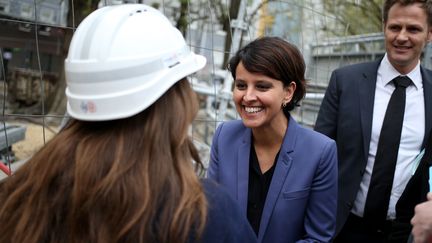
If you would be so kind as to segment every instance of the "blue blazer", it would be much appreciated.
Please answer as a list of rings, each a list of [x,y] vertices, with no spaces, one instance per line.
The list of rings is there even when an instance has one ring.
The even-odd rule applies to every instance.
[[[327,137],[297,124],[294,119],[289,118],[289,124],[281,148],[262,214],[258,237],[258,242],[269,243],[316,242],[330,242],[334,234],[336,221],[337,193],[337,154],[335,142]],[[222,123],[217,129],[214,136],[211,151],[211,160],[207,176],[215,180],[228,190],[229,194],[238,202],[243,213],[247,214],[248,187],[249,173],[249,161],[252,133],[251,129],[244,126],[241,120],[237,120]]]

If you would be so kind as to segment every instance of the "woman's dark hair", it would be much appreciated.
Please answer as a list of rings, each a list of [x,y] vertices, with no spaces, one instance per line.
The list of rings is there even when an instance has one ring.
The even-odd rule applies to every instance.
[[[282,81],[286,88],[293,80],[296,84],[296,89],[292,99],[284,108],[284,112],[293,110],[295,106],[298,106],[306,91],[305,68],[305,63],[302,55],[296,46],[278,37],[262,37],[251,42],[240,50],[230,59],[228,67],[234,79],[236,79],[236,69],[239,63],[241,62],[248,72],[260,74]]]

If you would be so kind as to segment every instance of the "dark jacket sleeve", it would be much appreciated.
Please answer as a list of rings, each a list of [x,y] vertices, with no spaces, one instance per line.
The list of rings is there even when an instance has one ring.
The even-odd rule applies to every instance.
[[[204,179],[202,180],[208,202],[208,214],[206,227],[201,241],[199,242],[206,243],[253,243],[257,242],[256,236],[247,220],[246,216],[242,214],[239,207],[235,201],[230,197],[228,193],[214,182],[208,179]]]

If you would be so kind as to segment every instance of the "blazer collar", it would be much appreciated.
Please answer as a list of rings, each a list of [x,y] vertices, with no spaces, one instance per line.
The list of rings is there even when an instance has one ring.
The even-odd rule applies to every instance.
[[[361,77],[356,80],[358,82],[353,82],[359,92],[358,99],[360,106],[360,115],[361,125],[363,137],[363,152],[366,157],[367,158],[371,136],[372,124],[373,111],[375,91],[376,86],[377,74],[378,68],[380,64],[382,59],[372,62],[362,73]]]
[[[298,130],[301,126],[290,116],[288,119],[288,126],[284,136],[283,142],[281,146],[281,149],[280,154],[285,153],[289,153],[293,151],[294,149],[297,136]],[[243,134],[242,140],[242,144],[241,148],[245,147],[246,146],[249,151],[252,141],[251,142],[252,134],[252,129],[248,128],[246,128]],[[241,154],[241,157],[245,158],[244,154],[239,153],[239,157]],[[247,157],[248,161],[249,159],[249,154]]]
[[[422,74],[423,86],[424,95],[425,109],[425,137],[423,141],[423,147],[427,141],[428,136],[432,128],[432,77],[432,73],[430,70],[426,70],[424,67],[420,66],[421,76]]]
[[[299,129],[300,127],[294,119],[290,115],[288,125],[280,151],[280,153],[269,189],[261,220],[260,229],[261,233],[265,231],[276,201],[279,195],[292,162],[292,158],[290,154],[294,151]],[[247,213],[247,197],[248,193],[249,171],[250,149],[252,144],[251,140],[252,136],[252,131],[250,128],[246,128],[243,134],[242,143],[239,147],[237,158],[237,199],[245,216]]]
[[[288,173],[293,161],[291,154],[294,151],[300,127],[290,115],[289,120],[288,127],[285,134],[283,142],[281,146],[280,153],[268,192],[261,218],[259,233],[258,238],[260,243],[261,242],[265,234],[270,219],[277,200],[281,192]]]
[[[249,166],[251,142],[252,135],[252,131],[250,128],[246,128],[243,134],[242,141],[241,145],[239,147],[237,157],[237,199],[242,210],[245,216],[247,214],[247,199],[248,193],[249,171]]]

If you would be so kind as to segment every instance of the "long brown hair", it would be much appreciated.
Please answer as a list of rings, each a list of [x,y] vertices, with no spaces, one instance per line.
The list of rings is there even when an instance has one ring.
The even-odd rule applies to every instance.
[[[50,141],[12,176],[3,182],[0,189],[0,242],[135,242],[186,242],[190,237],[194,238],[203,232],[207,213],[207,204],[203,190],[193,168],[192,160],[201,165],[195,149],[188,135],[188,129],[198,109],[196,97],[187,80],[183,79],[176,84],[151,106],[142,112],[132,117],[113,121],[93,122],[73,121]]]

